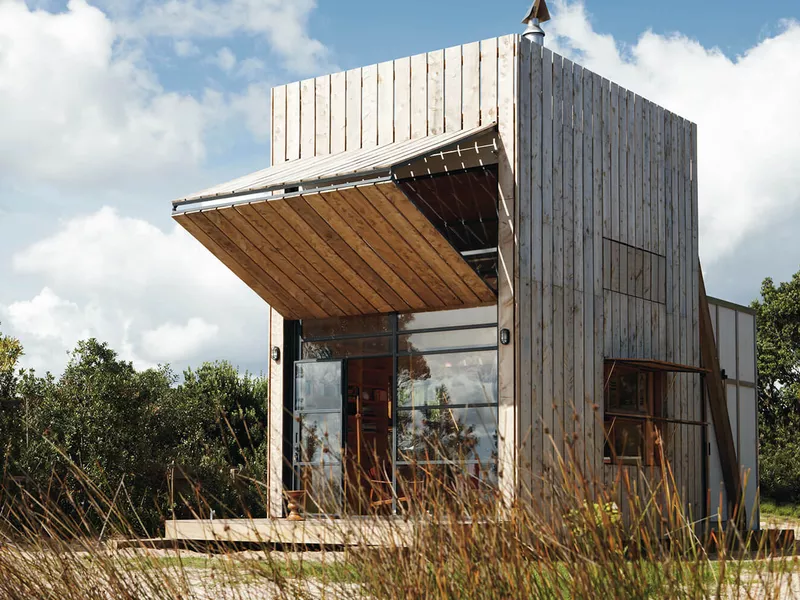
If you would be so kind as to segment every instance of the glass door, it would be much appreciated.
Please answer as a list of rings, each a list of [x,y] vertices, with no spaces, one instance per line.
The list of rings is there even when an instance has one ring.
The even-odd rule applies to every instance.
[[[340,360],[325,361],[303,361],[295,363],[295,387],[293,468],[294,490],[306,490],[305,514],[339,515],[343,510],[343,434],[344,386],[344,361]]]

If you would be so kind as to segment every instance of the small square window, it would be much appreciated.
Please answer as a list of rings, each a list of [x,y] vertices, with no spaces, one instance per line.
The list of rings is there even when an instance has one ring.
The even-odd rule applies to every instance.
[[[619,460],[633,460],[642,458],[644,449],[644,427],[642,422],[632,421],[617,419],[611,425],[609,432],[609,443],[613,443],[613,455]]]
[[[658,464],[660,453],[657,443],[661,437],[662,397],[664,389],[664,373],[644,371],[624,366],[612,362],[606,365],[605,380],[605,427],[606,439],[604,457],[605,463],[642,464],[651,465]]]

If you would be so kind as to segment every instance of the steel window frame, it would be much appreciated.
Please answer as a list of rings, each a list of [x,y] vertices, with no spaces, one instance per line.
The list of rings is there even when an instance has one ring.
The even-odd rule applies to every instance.
[[[413,463],[398,460],[398,434],[397,417],[399,412],[443,408],[459,409],[492,408],[498,412],[497,418],[499,423],[499,395],[496,403],[445,405],[432,405],[419,408],[400,407],[397,399],[399,359],[415,356],[494,352],[499,362],[499,318],[491,322],[483,322],[464,325],[422,328],[416,329],[400,329],[399,324],[400,313],[388,313],[390,327],[390,331],[304,338],[303,333],[302,320],[298,322],[296,335],[298,352],[292,368],[294,374],[294,365],[303,363],[312,364],[323,362],[341,362],[343,366],[342,391],[342,433],[342,457],[347,438],[347,420],[344,415],[346,408],[346,392],[348,384],[348,362],[352,360],[361,360],[387,358],[392,358],[392,443],[391,456],[392,464],[391,475],[393,495],[392,502],[392,514],[397,514],[398,509],[397,502],[397,466],[410,464],[456,464],[452,461],[417,461]],[[399,352],[399,337],[404,335],[485,329],[495,327],[498,332],[497,344],[490,346],[481,346],[413,352]],[[346,340],[390,338],[390,353],[352,356],[342,358],[302,359],[302,348],[304,343],[332,342]],[[296,396],[296,378],[293,376],[291,386],[292,416],[298,413],[295,408]],[[497,465],[496,461],[464,460],[465,464]],[[296,475],[293,461],[292,474],[292,487],[296,490]],[[343,498],[343,513],[347,513],[345,504],[347,498]],[[304,464],[302,466],[322,466],[315,463]],[[499,391],[499,369],[496,379]],[[342,473],[344,478],[344,465],[342,461]],[[320,413],[324,411],[302,411]],[[496,315],[500,307],[496,306]],[[330,409],[330,413],[338,412]]]

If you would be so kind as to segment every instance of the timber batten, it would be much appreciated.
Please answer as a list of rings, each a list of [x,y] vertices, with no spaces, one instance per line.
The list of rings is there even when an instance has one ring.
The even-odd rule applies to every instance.
[[[380,312],[403,312],[475,307],[496,302],[495,294],[452,246],[427,220],[396,184],[387,182],[364,187],[354,186],[318,193],[312,193],[176,215],[175,219],[287,319],[340,317],[372,314]],[[353,300],[334,290],[344,275],[348,280],[347,288],[355,292]],[[272,216],[276,213],[283,216],[287,235],[271,226]]]

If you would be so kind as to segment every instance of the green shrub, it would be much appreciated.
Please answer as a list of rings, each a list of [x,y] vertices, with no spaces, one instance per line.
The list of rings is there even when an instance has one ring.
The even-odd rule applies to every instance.
[[[156,534],[164,517],[174,513],[189,517],[215,510],[217,514],[257,515],[264,511],[257,486],[246,477],[264,481],[266,472],[266,419],[267,385],[264,379],[241,375],[228,363],[205,364],[195,371],[187,370],[181,383],[168,367],[138,371],[106,345],[92,339],[79,343],[61,377],[25,372],[15,383],[14,395],[21,403],[13,409],[0,411],[0,432],[3,436],[4,475],[9,488],[22,486],[37,498],[46,496],[67,512],[92,503],[86,480],[109,498],[119,496],[118,508],[143,533]],[[175,489],[168,476],[175,472],[187,474],[189,485]],[[87,517],[96,527],[107,515],[89,512]]]
[[[782,427],[777,431],[773,431],[761,436],[760,457],[760,469],[761,495],[782,504],[800,504],[800,442],[789,428]]]

